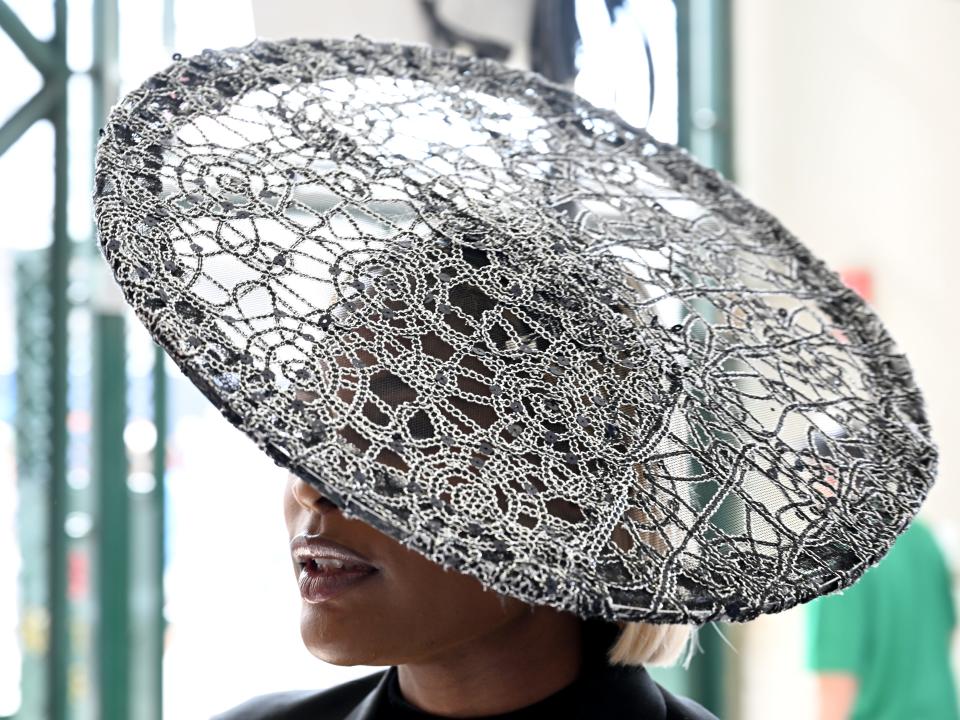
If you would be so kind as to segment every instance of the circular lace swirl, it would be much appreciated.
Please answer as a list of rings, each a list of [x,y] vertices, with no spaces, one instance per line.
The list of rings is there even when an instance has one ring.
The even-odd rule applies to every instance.
[[[435,561],[521,600],[608,619],[698,623],[714,619],[746,620],[848,585],[880,558],[917,511],[935,475],[936,454],[909,367],[869,308],[771,217],[690,156],[533,74],[437,50],[357,40],[267,42],[180,59],[123,99],[110,115],[98,149],[95,204],[101,247],[127,299],[158,342],[222,413],[282,465],[314,484],[342,508]]]

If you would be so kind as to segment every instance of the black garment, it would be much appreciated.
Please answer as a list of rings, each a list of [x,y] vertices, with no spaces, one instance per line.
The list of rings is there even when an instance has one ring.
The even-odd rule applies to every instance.
[[[612,666],[607,663],[605,653],[615,639],[619,628],[611,624],[591,620],[585,622],[583,662],[581,673],[573,683],[537,703],[506,714],[487,716],[486,720],[537,720],[541,718],[580,720],[717,720],[714,716],[693,701],[673,695],[654,682],[643,667]],[[218,716],[215,720],[437,720],[441,717],[418,710],[400,695],[396,666],[387,670],[319,692],[280,693],[259,697]]]
[[[568,708],[575,707],[580,690],[578,682],[574,682],[542,700],[517,710],[502,714],[484,716],[484,720],[555,720],[563,717]],[[446,720],[441,716],[426,712],[412,705],[402,696],[398,680],[398,674],[395,668],[391,668],[386,677],[386,702],[374,712],[374,720]]]

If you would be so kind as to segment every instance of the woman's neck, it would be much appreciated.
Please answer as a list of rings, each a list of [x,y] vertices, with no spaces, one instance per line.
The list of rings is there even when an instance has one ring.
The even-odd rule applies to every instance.
[[[426,659],[398,665],[398,678],[401,691],[407,701],[429,713],[450,717],[465,717],[506,713],[542,700],[570,684],[581,670],[581,621],[574,615],[538,607],[487,634],[443,650]]]

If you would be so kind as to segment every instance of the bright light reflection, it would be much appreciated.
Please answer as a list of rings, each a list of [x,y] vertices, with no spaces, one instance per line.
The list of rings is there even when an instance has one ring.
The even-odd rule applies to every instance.
[[[637,127],[644,127],[658,140],[676,144],[678,137],[677,105],[678,101],[676,14],[673,0],[629,0],[617,11],[612,25],[604,2],[581,0],[576,3],[576,18],[582,41],[577,63],[579,71],[574,83],[575,91],[597,106],[614,110],[627,122]],[[644,31],[650,44],[655,74],[655,96],[652,111],[649,105],[648,66],[643,43]]]
[[[135,418],[130,421],[125,428],[123,434],[124,442],[127,448],[131,453],[138,454],[145,454],[150,452],[156,444],[157,438],[157,431],[155,425],[151,421],[144,418]]]

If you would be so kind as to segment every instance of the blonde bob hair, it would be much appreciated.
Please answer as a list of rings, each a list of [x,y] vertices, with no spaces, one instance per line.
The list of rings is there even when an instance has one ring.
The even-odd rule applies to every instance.
[[[695,638],[693,627],[689,625],[663,624],[654,624],[639,622],[619,622],[620,632],[616,641],[607,654],[609,664],[624,665],[647,665],[662,666],[676,664],[685,650],[687,650],[684,665],[688,662],[692,652]]]

